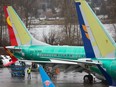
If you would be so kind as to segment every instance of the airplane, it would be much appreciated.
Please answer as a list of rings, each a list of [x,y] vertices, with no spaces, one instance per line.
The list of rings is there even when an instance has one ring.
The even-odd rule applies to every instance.
[[[115,44],[112,39],[108,36],[106,38],[105,33],[107,35],[108,35],[105,30],[103,30],[102,29],[103,27],[100,22],[87,4],[85,0],[79,1],[81,0],[78,0],[74,3],[76,3],[76,7],[79,19],[80,27],[82,31],[82,37],[84,44],[84,49],[83,47],[73,46],[52,46],[48,44],[39,44],[30,34],[27,30],[23,23],[11,6],[7,6],[4,10],[7,15],[6,17],[10,36],[11,44],[11,46],[4,47],[7,52],[13,59],[8,65],[13,63],[18,60],[16,59],[15,58],[15,57],[21,60],[30,60],[34,62],[45,63],[52,63],[69,64],[73,65],[73,64],[78,66],[79,65],[84,68],[88,70],[92,73],[93,73],[99,78],[104,80],[104,79],[108,80],[109,85],[114,85],[114,83],[111,83],[116,79],[114,75],[116,74],[114,71],[115,71],[115,64],[112,63],[113,62],[115,63],[115,52],[109,54],[106,53],[111,52],[112,49],[115,49]],[[98,37],[99,35],[97,30],[97,34],[96,36],[95,30],[90,33],[90,28],[87,24],[87,26],[84,25],[89,23],[85,21],[85,16],[84,12],[86,12],[87,18],[91,18],[90,19],[88,19],[92,27],[93,28],[94,22],[91,21],[95,21],[96,27],[100,28],[102,31],[100,31],[100,35],[104,37],[105,39],[105,41],[103,38],[99,40],[100,37]],[[94,32],[96,37],[94,41],[94,39],[94,38],[89,36],[90,34],[91,36]],[[88,16],[89,13],[91,13],[91,17]],[[87,28],[89,28],[89,33],[87,29]],[[105,72],[106,73],[102,75],[103,72]],[[97,39],[98,41],[100,44],[97,43]],[[111,66],[109,71],[109,66]],[[107,71],[107,72],[104,70],[105,68]],[[101,47],[100,43],[101,44],[103,45]],[[95,16],[95,19],[93,18],[94,16]],[[84,11],[81,10],[85,9],[84,10]],[[91,41],[91,37],[92,39],[92,41]],[[104,75],[105,77],[105,78],[103,77]],[[82,8],[81,6],[82,3]],[[98,21],[99,23],[96,22]],[[93,40],[94,42],[92,43]],[[111,42],[110,44],[108,43]],[[97,46],[98,44],[98,48]],[[100,46],[100,50],[99,48]],[[105,51],[104,49],[105,47]],[[110,77],[110,81],[109,79]]]
[[[101,22],[100,21],[90,7],[86,1],[87,0],[75,0],[76,9],[78,17],[79,24],[82,36],[82,38],[84,45],[86,56],[86,58],[84,59],[79,59],[78,62],[83,65],[85,64],[86,66],[86,67],[84,66],[84,68],[88,69],[90,72],[95,74],[101,76],[101,78],[106,80],[109,86],[110,87],[116,87],[116,44],[112,38],[108,33]],[[88,76],[85,78],[89,78]]]
[[[68,68],[66,66],[66,68],[71,71],[71,67],[73,68],[74,64],[75,65],[77,66],[75,68],[78,69],[79,67],[79,71],[82,70],[76,61],[80,58],[85,58],[85,51],[83,47],[81,46],[52,46],[46,43],[36,40],[29,32],[22,21],[17,14],[14,9],[10,6],[5,6],[4,9],[8,29],[10,41],[11,42],[11,46],[4,46],[5,51],[8,53],[11,58],[13,57],[12,61],[10,61],[10,63],[3,65],[6,66],[7,66],[11,64],[16,62],[17,60],[18,58],[21,61],[28,61],[40,63],[51,65],[49,64],[57,64],[61,65],[63,64],[65,65],[68,64],[72,66]],[[15,59],[16,57],[17,59]]]
[[[1,59],[2,65],[4,65],[11,61],[11,58],[8,56],[1,55]]]
[[[55,87],[54,83],[53,83],[48,75],[45,71],[43,67],[40,65],[38,65],[38,67],[42,80],[43,87]]]
[[[11,58],[8,56],[4,55],[0,55],[0,67],[4,67],[4,65],[5,65],[11,61]]]

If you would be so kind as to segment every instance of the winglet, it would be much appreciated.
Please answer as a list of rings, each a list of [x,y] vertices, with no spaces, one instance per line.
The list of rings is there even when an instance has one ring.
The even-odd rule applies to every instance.
[[[82,35],[82,39],[83,41],[86,54],[86,57],[89,58],[95,58],[94,49],[93,51],[92,45],[90,41],[89,35],[87,29],[88,28],[84,25],[86,25],[83,17],[80,5],[81,5],[81,2],[79,2],[76,0],[75,2],[77,14],[78,14],[78,18],[80,26],[81,33]]]
[[[8,27],[9,36],[10,38],[11,46],[15,46],[26,45],[49,45],[49,44],[36,40],[30,33],[26,27],[23,22],[20,18],[16,12],[13,8],[12,6],[4,6],[4,11],[6,18],[7,25]]]
[[[8,66],[15,63],[18,59],[15,57],[4,45],[4,48],[7,53],[11,58],[11,61],[6,64],[4,64],[4,66]]]
[[[75,0],[76,8],[78,16],[79,23],[81,32],[82,33],[82,37],[87,58],[115,58],[116,54],[115,56],[116,48],[115,42],[104,27],[100,20],[98,18],[92,10],[88,4],[85,0]]]
[[[55,86],[52,81],[51,81],[49,77],[41,65],[38,65],[38,67],[42,80],[43,86],[46,87],[55,87]]]
[[[8,29],[9,35],[11,46],[17,46],[18,45],[15,35],[12,24],[10,18],[10,17],[7,10],[8,6],[4,6],[4,11],[6,19]]]

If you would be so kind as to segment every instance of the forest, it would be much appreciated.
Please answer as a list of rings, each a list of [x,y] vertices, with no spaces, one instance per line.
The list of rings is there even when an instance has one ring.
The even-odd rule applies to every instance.
[[[44,40],[43,41],[52,45],[73,45],[71,46],[78,45],[83,45],[80,32],[78,28],[78,23],[77,14],[75,8],[74,0],[0,0],[0,38],[0,44],[1,46],[10,44],[9,37],[7,29],[6,22],[4,15],[3,7],[6,6],[12,6],[16,11],[25,24],[28,30],[34,29],[33,28],[34,26],[39,25],[61,25],[63,26],[61,30],[58,32],[54,30],[49,32],[49,36],[47,35],[43,35]],[[113,24],[115,31],[114,31],[116,34],[116,0],[87,0],[88,3],[96,14],[99,16],[101,21],[105,24]],[[115,39],[116,41],[116,38],[114,38]]]

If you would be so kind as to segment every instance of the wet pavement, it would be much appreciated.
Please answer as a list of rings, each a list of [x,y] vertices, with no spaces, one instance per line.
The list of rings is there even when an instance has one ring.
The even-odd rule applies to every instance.
[[[43,87],[41,82],[41,78],[40,77],[39,72],[32,72],[31,80],[28,80],[27,77],[27,73],[26,76],[24,78],[18,77],[12,77],[10,72],[11,72],[10,68],[1,68],[0,71],[0,87]],[[108,87],[107,85],[103,84],[98,80],[96,78],[96,82],[93,84],[88,84],[90,85],[84,84],[83,83],[83,77],[85,73],[75,73],[71,72],[69,73],[65,73],[61,72],[53,82],[55,83],[56,87]]]

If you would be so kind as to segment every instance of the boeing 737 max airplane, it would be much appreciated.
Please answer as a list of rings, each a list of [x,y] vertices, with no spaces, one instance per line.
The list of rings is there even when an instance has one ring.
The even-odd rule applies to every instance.
[[[84,42],[84,46],[86,55],[87,58],[83,59],[79,59],[78,62],[79,62],[83,65],[84,64],[89,67],[83,67],[85,68],[89,70],[89,71],[94,73],[95,75],[104,76],[108,83],[110,87],[116,87],[116,45],[114,41],[111,37],[106,30],[103,25],[89,6],[85,0],[75,0],[77,13],[78,14],[78,18],[81,32],[83,41]]]
[[[15,59],[15,57],[19,59],[19,60],[28,61],[28,60],[32,62],[55,64],[65,64],[76,65],[77,69],[78,69],[79,66],[78,66],[76,61],[80,58],[85,58],[85,52],[83,47],[79,46],[52,46],[48,44],[44,43],[40,41],[38,41],[34,38],[32,36],[27,29],[24,24],[21,20],[17,14],[11,6],[5,6],[4,9],[5,14],[6,18],[7,26],[8,26],[9,38],[10,38],[11,46],[8,46],[4,48],[11,57],[14,55],[14,61],[12,61],[9,63],[4,65],[6,66],[10,64],[15,62],[18,59]],[[68,68],[67,68],[68,70],[70,69]],[[73,66],[72,68],[74,68]]]
[[[16,13],[11,6],[8,6],[4,8],[6,15],[9,32],[10,36],[11,44],[13,46],[5,47],[5,49],[10,56],[12,57],[12,61],[9,63],[11,64],[18,60],[16,59],[15,58],[15,57],[19,59],[35,61],[36,62],[57,63],[70,64],[74,64],[79,65],[84,68],[88,70],[92,73],[93,73],[97,76],[101,77],[101,79],[104,79],[104,76],[110,86],[115,86],[116,74],[116,68],[115,47],[115,43],[111,37],[108,34],[104,28],[102,24],[99,20],[86,2],[85,0],[77,0],[75,1],[80,27],[84,44],[84,48],[83,47],[79,47],[73,46],[72,47],[68,46],[51,46],[47,44],[42,45],[44,44],[37,45],[38,41],[37,41],[31,36],[22,22]],[[7,50],[10,49],[11,51]],[[12,54],[11,52],[12,50]]]

